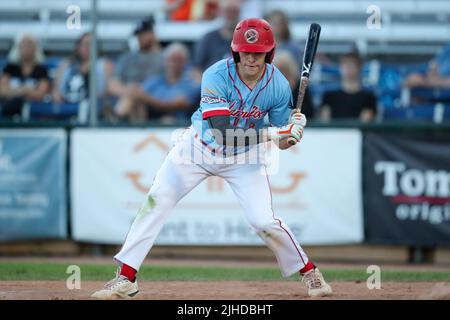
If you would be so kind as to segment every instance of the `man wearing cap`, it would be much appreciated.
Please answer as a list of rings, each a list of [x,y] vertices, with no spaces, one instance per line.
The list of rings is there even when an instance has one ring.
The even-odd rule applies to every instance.
[[[160,46],[154,32],[154,20],[150,17],[139,22],[132,33],[137,39],[139,47],[138,51],[133,52],[131,51],[120,56],[116,65],[113,77],[108,84],[110,92],[120,98],[131,93],[142,84],[142,82],[150,76],[160,74],[163,68],[163,57]],[[123,113],[120,109],[115,109],[119,116],[130,116]],[[121,103],[119,99],[118,106]]]

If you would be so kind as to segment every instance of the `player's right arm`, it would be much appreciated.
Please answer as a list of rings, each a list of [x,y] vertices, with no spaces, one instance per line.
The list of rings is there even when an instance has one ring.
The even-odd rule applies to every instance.
[[[254,130],[237,130],[231,125],[230,116],[228,86],[226,75],[226,70],[218,70],[217,65],[214,65],[205,71],[202,78],[201,91],[201,100],[200,104],[202,112],[202,119],[207,121],[210,130],[216,142],[221,145],[234,147],[251,145],[267,141],[266,137],[262,132],[258,132]]]

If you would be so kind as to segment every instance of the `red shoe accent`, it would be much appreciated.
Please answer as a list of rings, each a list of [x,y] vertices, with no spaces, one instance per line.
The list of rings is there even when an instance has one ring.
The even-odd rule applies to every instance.
[[[300,271],[299,270],[300,274],[303,274],[312,269],[315,268],[315,265],[309,261],[308,262]]]
[[[132,282],[134,282],[136,278],[136,275],[137,271],[131,267],[126,264],[122,264],[121,271],[120,270],[120,275],[122,275],[126,277]]]

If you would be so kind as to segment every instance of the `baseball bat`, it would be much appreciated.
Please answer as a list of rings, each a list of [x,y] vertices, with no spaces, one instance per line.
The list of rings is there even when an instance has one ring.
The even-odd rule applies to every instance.
[[[309,28],[308,37],[306,41],[303,57],[299,90],[296,107],[297,112],[301,112],[301,109],[306,90],[309,83],[309,78],[312,67],[316,53],[320,35],[321,27],[318,23],[312,23]],[[297,142],[295,138],[292,137],[288,138],[288,143],[291,145],[295,145]]]

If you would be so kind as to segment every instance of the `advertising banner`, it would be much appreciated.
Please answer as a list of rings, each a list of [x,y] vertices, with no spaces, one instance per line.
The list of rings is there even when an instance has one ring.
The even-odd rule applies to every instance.
[[[364,216],[366,236],[366,241],[370,243],[397,244],[424,246],[450,245],[450,139],[449,135],[434,138],[430,137],[406,137],[396,134],[380,134],[370,133],[365,136],[364,143]]]
[[[62,129],[41,129],[25,130],[1,129],[0,134],[0,241],[57,238],[65,238],[67,234],[67,224],[66,155],[66,132]]]
[[[301,244],[361,243],[363,236],[361,185],[361,137],[359,131],[347,129],[335,130],[321,130],[309,129],[300,144],[286,151],[280,151],[276,169],[271,166],[269,179],[273,194],[273,206],[275,213],[287,223]],[[78,129],[71,132],[72,234],[76,240],[102,243],[121,244],[139,208],[144,200],[153,178],[172,145],[172,129],[155,129],[151,130],[133,129]],[[165,245],[259,245],[263,243],[246,221],[241,207],[227,182],[217,177],[210,177],[180,201],[169,217],[156,242]]]

